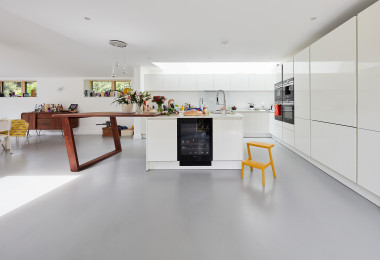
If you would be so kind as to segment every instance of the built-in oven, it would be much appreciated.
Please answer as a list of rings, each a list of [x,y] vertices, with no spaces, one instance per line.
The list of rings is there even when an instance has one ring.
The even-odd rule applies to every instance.
[[[294,100],[294,78],[291,78],[283,81],[282,91],[283,93],[282,98],[283,102],[293,102]]]
[[[282,83],[283,82],[279,82],[274,85],[274,90],[275,96],[274,98],[276,103],[282,103],[283,98]]]
[[[212,128],[213,124],[212,118],[178,118],[177,121],[177,159],[181,166],[210,166],[213,159],[213,143]]]
[[[286,123],[293,124],[294,124],[294,103],[292,102],[290,103],[283,103],[282,106],[282,121]]]

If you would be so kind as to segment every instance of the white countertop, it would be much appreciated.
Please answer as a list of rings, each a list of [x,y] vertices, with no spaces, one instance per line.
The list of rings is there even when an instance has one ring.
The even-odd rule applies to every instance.
[[[240,112],[252,112],[263,113],[268,112],[272,112],[274,111],[266,110],[250,110],[246,109],[248,110],[235,110],[239,113]]]
[[[168,119],[187,118],[205,118],[224,119],[228,120],[231,119],[243,119],[243,115],[242,115],[238,113],[228,114],[224,115],[220,114],[215,114],[211,113],[207,116],[206,115],[198,116],[184,116],[183,114],[166,116],[165,115],[156,117],[149,117],[146,119],[151,120],[157,120]]]

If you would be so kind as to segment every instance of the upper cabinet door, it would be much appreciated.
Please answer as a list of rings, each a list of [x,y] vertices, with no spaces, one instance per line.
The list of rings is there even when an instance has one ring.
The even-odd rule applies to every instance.
[[[190,74],[181,74],[180,77],[180,90],[185,90],[192,91],[196,90],[196,75]]]
[[[309,66],[310,62],[309,47],[299,53],[294,56],[294,83],[295,117],[303,119],[310,119],[310,75]]]
[[[354,17],[319,40],[310,46],[310,56],[311,62],[310,66],[311,78],[311,119],[326,122],[356,127],[356,17]]]
[[[145,74],[144,79],[144,84],[145,90],[154,91],[158,90],[162,90],[163,84],[163,75],[161,74]]]
[[[266,87],[266,75],[264,74],[250,74],[249,77],[249,90],[258,91],[263,91],[267,90]]]
[[[178,91],[180,88],[179,82],[180,83],[179,79],[179,75],[177,74],[164,74],[163,77],[163,90],[169,90]]]
[[[275,83],[275,78],[274,74],[267,74],[266,76],[265,85],[266,85],[265,89],[269,91],[274,91],[274,85],[276,82]]]
[[[213,75],[207,74],[200,74],[196,76],[197,86],[197,90],[213,90]]]
[[[283,67],[283,80],[286,80],[294,77],[293,59],[293,58],[293,57],[284,62]]]
[[[231,78],[231,90],[245,90],[243,91],[249,90],[249,76],[244,74],[234,74],[230,76]]]
[[[214,80],[213,89],[216,90],[230,90],[231,88],[230,75],[226,74],[215,74],[214,76]]]
[[[283,79],[283,65],[281,64],[277,64],[277,65],[274,69],[274,83],[277,83],[282,81]]]
[[[380,34],[377,26],[380,22],[380,2],[377,2],[358,15],[358,128],[380,131],[380,116],[378,112],[378,106],[380,98]]]

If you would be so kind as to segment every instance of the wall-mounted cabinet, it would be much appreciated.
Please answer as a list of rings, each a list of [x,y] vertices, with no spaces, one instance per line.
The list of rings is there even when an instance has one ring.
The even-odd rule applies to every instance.
[[[178,74],[164,74],[163,77],[163,86],[162,88],[163,90],[176,91],[180,90],[180,78]]]
[[[180,90],[184,91],[188,91],[195,90],[197,85],[197,81],[196,75],[192,74],[182,74],[178,76],[180,77],[179,78]]]
[[[211,91],[215,90],[236,91],[274,91],[274,74],[197,74],[145,74],[144,78],[145,90],[152,91]]]
[[[196,80],[197,78],[197,85],[196,89],[199,90],[213,90],[214,83],[213,80],[213,75],[207,74],[199,74],[201,75],[197,75]]]
[[[232,89],[231,88],[230,75],[228,74],[217,74],[212,77],[214,78],[213,81],[214,82],[213,89],[216,90],[223,90],[227,91]]]
[[[342,175],[353,182],[356,182],[356,128],[343,126],[332,124],[313,121],[311,123],[311,157],[335,171]]]
[[[350,126],[356,126],[356,17],[354,17],[319,40],[311,45],[310,50],[310,54],[311,62],[310,66],[311,76],[311,119],[314,120]]]
[[[294,98],[295,102],[295,109],[294,114],[295,118],[310,119],[310,75],[309,66],[310,62],[309,47],[300,52],[294,56],[294,88],[295,94]]]
[[[164,90],[163,89],[163,74],[145,74],[144,77],[145,90],[156,91]]]
[[[358,15],[358,127],[360,128],[380,131],[380,116],[377,112],[380,98],[380,38],[378,27],[376,25],[380,24],[380,2],[377,2]]]

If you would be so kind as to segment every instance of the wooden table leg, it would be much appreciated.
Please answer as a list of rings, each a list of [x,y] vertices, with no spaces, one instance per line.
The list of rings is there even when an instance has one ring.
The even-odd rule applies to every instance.
[[[70,122],[70,118],[66,117],[65,117],[61,119],[62,121],[62,126],[64,134],[68,156],[71,171],[74,172],[78,172],[80,167],[79,166],[78,158],[76,148],[75,141],[72,128]]]
[[[118,151],[122,151],[120,139],[118,127],[116,117],[110,117],[111,126],[113,135],[114,142],[115,146],[115,150]]]
[[[62,117],[62,126],[64,134],[66,145],[70,166],[71,172],[77,172],[82,170],[101,161],[118,153],[122,151],[119,133],[117,124],[116,117],[110,117],[111,124],[113,135],[114,142],[115,146],[115,150],[100,156],[94,159],[80,165],[79,164],[73,132],[70,121],[70,117]]]

